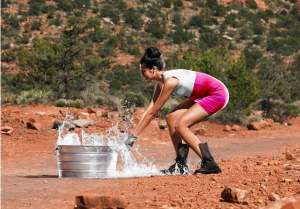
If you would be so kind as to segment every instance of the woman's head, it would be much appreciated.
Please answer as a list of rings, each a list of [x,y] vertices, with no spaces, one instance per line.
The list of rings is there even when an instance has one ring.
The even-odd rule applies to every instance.
[[[165,63],[163,59],[162,60],[162,56],[163,54],[155,47],[148,47],[145,51],[144,55],[143,56],[140,61],[140,64],[143,65],[144,68],[151,69],[155,66],[156,66],[159,71],[164,69],[165,67]]]

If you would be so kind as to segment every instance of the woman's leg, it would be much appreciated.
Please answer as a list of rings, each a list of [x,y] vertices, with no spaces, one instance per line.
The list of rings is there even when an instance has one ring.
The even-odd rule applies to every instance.
[[[175,151],[177,154],[178,144],[182,142],[182,140],[181,136],[176,133],[175,129],[174,125],[175,127],[176,122],[188,109],[196,103],[194,101],[190,99],[187,99],[178,105],[166,115],[166,119],[169,129],[169,131],[172,141]]]
[[[175,126],[175,130],[178,135],[182,137],[182,138],[193,150],[202,160],[201,150],[200,152],[199,146],[198,146],[200,142],[199,140],[188,128],[197,123],[204,120],[210,116],[198,103],[195,103],[192,107],[185,111],[178,120],[176,120]]]

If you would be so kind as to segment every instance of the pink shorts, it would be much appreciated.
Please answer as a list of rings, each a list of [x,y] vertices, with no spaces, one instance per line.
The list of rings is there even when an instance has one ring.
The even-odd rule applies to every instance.
[[[212,115],[222,109],[227,105],[229,98],[229,93],[226,87],[222,82],[215,78],[209,75],[203,73],[197,72],[194,86],[193,91],[190,97],[189,98],[199,104],[208,114]]]

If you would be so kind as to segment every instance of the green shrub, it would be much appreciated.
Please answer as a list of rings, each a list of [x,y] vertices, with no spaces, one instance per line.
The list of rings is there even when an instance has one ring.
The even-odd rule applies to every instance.
[[[128,91],[128,92],[125,93],[125,97],[123,101],[123,106],[125,106],[125,105],[129,108],[133,106],[133,105],[137,107],[144,107],[146,102],[146,101],[143,94],[140,92],[137,93]]]
[[[56,101],[56,106],[61,107],[70,107],[83,108],[84,106],[84,101],[80,99],[72,100],[70,100],[60,99]]]
[[[122,82],[121,81],[117,79],[113,79],[110,83],[110,89],[113,90],[120,90],[122,86]]]

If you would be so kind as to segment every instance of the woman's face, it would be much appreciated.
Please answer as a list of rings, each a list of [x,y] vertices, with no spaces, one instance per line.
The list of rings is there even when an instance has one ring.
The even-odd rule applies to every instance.
[[[152,80],[152,73],[151,73],[149,68],[145,68],[144,65],[140,65],[140,68],[141,76],[148,82]]]

